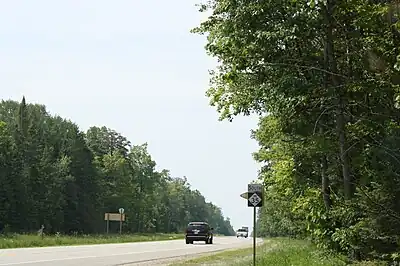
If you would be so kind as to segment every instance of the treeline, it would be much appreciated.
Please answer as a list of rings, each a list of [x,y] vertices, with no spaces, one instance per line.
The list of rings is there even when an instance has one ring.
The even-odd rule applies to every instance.
[[[400,256],[400,97],[400,35],[399,4],[393,1],[356,0],[352,1],[296,1],[212,0],[201,6],[201,11],[211,11],[210,17],[192,32],[209,35],[206,50],[221,63],[212,73],[212,88],[207,91],[212,105],[217,107],[222,119],[233,119],[236,115],[256,113],[261,116],[258,128],[252,135],[260,143],[260,150],[254,154],[255,159],[264,164],[259,177],[266,187],[265,205],[259,213],[259,232],[266,236],[293,236],[310,237],[321,246],[342,252],[354,259],[371,259],[398,260]]]
[[[220,208],[206,201],[200,192],[192,189],[186,178],[173,178],[167,170],[155,171],[156,164],[147,151],[147,144],[132,145],[126,137],[106,127],[92,127],[85,133],[79,130],[77,125],[58,116],[52,116],[46,110],[45,106],[36,104],[26,104],[24,97],[21,103],[13,101],[2,101],[0,105],[0,225],[4,231],[19,232],[37,231],[43,223],[46,232],[81,233],[105,233],[104,212],[116,212],[123,206],[127,218],[123,230],[127,232],[173,232],[182,233],[189,221],[208,221],[215,229],[217,233],[228,235],[234,234],[229,218],[225,219]]]

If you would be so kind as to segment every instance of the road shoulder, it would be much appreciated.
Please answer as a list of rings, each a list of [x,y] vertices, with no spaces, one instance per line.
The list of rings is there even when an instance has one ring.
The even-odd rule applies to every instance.
[[[253,247],[248,247],[246,248],[239,248],[224,250],[225,251],[214,252],[210,254],[199,254],[195,257],[183,259],[177,260],[165,265],[172,266],[199,265],[244,265],[240,262],[246,262],[251,256],[253,251]],[[264,246],[268,244],[268,239],[266,242],[265,240],[258,244],[257,250]]]
[[[318,249],[308,241],[283,238],[273,238],[271,239],[265,239],[263,243],[257,248],[257,261],[259,265],[272,266],[278,265],[283,266],[339,266],[350,265],[343,257],[330,253],[326,253]],[[252,260],[253,248],[243,248],[241,249],[229,250],[216,253],[216,254],[209,254],[185,260],[176,261],[165,265],[174,266],[197,265],[222,265],[239,266],[252,265]]]

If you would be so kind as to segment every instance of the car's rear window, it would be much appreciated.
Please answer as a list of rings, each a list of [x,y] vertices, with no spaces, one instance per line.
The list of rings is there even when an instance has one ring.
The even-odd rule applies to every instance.
[[[188,229],[190,230],[197,229],[205,229],[206,227],[206,225],[202,224],[191,224],[193,225],[188,225]]]

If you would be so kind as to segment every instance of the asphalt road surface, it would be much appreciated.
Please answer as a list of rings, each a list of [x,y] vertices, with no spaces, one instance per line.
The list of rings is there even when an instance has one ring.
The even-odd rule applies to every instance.
[[[252,238],[247,239],[232,237],[215,237],[213,245],[207,245],[201,242],[195,242],[195,244],[185,244],[184,240],[179,240],[117,244],[92,245],[34,248],[4,249],[0,250],[0,266],[12,265],[31,266],[109,266],[129,264],[135,264],[139,265],[143,263],[156,262],[161,260],[201,254],[235,248],[250,247],[252,244]]]

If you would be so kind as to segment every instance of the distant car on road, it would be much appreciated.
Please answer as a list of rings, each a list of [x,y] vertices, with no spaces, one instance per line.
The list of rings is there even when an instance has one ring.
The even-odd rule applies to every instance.
[[[186,244],[193,244],[194,241],[203,241],[207,244],[213,244],[213,232],[211,231],[215,229],[208,224],[209,223],[203,222],[190,222],[187,226],[186,230],[185,231],[185,238]]]
[[[242,229],[238,229],[236,233],[237,238],[239,237],[243,237],[247,238],[248,236],[248,230],[244,229],[246,228],[240,228]]]

